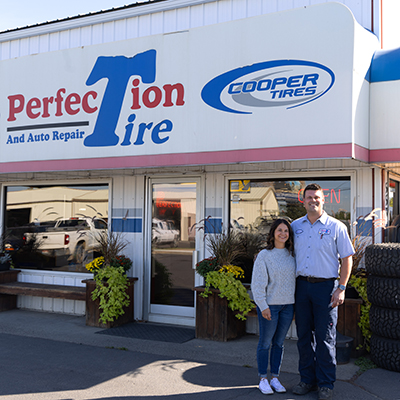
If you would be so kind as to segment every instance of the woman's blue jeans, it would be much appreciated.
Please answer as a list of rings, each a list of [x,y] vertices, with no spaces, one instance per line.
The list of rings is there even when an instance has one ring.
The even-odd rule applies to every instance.
[[[261,310],[257,307],[257,311],[259,324],[259,341],[257,351],[258,375],[262,378],[266,378],[267,374],[269,358],[269,354],[270,352],[270,367],[271,375],[275,377],[279,376],[284,347],[284,341],[293,319],[294,309],[294,304],[288,304],[286,305],[270,305],[271,317],[270,321],[266,319],[262,316]]]

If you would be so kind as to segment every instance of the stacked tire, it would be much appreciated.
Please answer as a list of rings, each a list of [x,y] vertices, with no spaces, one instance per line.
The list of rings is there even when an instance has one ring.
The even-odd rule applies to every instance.
[[[380,367],[393,371],[400,372],[400,243],[383,243],[367,246],[365,254],[365,263],[368,274],[367,283],[367,293],[368,299],[371,303],[371,307],[369,315],[372,335],[370,344],[372,361]]]

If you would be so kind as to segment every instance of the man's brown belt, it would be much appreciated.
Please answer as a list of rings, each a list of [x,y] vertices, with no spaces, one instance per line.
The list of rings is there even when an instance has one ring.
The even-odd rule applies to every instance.
[[[335,278],[321,278],[309,276],[298,276],[298,279],[307,281],[311,283],[318,283],[333,280],[337,279]]]

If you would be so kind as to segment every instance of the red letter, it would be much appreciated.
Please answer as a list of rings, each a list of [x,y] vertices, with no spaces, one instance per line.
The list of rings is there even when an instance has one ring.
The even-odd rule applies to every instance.
[[[79,106],[76,110],[75,108],[75,110],[71,108],[71,104],[72,105],[80,104],[81,100],[80,96],[76,93],[71,93],[73,94],[68,95],[65,102],[65,109],[68,115],[73,115],[77,114],[80,110]]]
[[[158,87],[154,86],[150,86],[143,94],[143,104],[148,108],[153,108],[157,107],[160,103],[162,98],[162,94],[161,90]],[[155,96],[153,101],[150,101],[149,97],[151,92],[155,92],[154,93]]]
[[[304,189],[300,189],[298,192],[298,198],[299,202],[304,203],[303,199],[302,201],[301,198],[301,194],[303,190]]]
[[[65,93],[67,91],[63,88],[62,88],[58,90],[57,93],[55,100],[56,104],[57,102],[56,112],[55,116],[62,116],[62,109],[61,107],[63,99],[61,95],[61,93]]]
[[[33,98],[28,101],[26,109],[27,116],[32,119],[39,117],[40,113],[41,112],[33,113],[32,110],[35,109],[40,108],[41,106],[41,101],[37,98]]]
[[[12,96],[8,96],[9,102],[10,102],[9,115],[7,121],[15,121],[16,119],[14,114],[19,113],[23,110],[24,106],[24,96],[22,95],[14,95]],[[20,101],[18,106],[15,105],[16,101]]]
[[[88,99],[89,96],[92,96],[94,100],[95,99],[97,98],[97,92],[93,91],[88,91],[83,97],[82,102],[82,106],[83,110],[87,113],[94,113],[98,108],[97,106],[93,107],[93,108],[89,106]]]
[[[50,116],[48,108],[48,105],[53,103],[54,99],[52,95],[51,97],[47,98],[43,98],[43,112],[42,117],[45,118],[49,117]]]
[[[175,90],[177,91],[176,105],[181,106],[185,104],[184,99],[184,87],[182,84],[178,83],[174,85],[168,84],[164,85],[163,88],[165,92],[165,101],[163,105],[165,107],[169,107],[173,106],[172,99],[172,91]]]
[[[340,188],[338,191],[338,197],[337,199],[336,192],[333,190],[335,189],[331,189],[331,202],[333,202],[333,196],[335,197],[337,205],[338,204],[340,204]]]
[[[141,107],[139,103],[139,88],[136,86],[138,86],[140,82],[139,79],[135,79],[132,81],[132,85],[135,86],[135,87],[131,89],[132,97],[132,104],[131,109],[140,109]]]

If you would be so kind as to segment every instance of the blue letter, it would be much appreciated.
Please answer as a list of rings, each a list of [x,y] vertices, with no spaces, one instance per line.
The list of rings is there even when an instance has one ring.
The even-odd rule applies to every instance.
[[[239,94],[241,90],[241,87],[243,83],[234,83],[230,85],[228,91],[229,94]],[[239,87],[238,88],[236,91],[235,86]]]
[[[157,144],[161,144],[165,142],[169,139],[169,136],[163,137],[165,138],[160,138],[159,133],[167,132],[171,132],[173,127],[173,125],[171,121],[167,119],[162,121],[153,128],[151,138],[152,136],[152,141]],[[166,128],[161,128],[164,124]]]
[[[92,134],[86,137],[84,141],[84,146],[114,146],[118,144],[120,138],[115,134],[115,129],[117,125],[127,85],[131,76],[136,75],[140,76],[143,83],[151,83],[155,81],[156,71],[156,50],[150,50],[138,54],[131,58],[122,56],[110,57],[98,57],[96,62],[86,82],[88,86],[92,85],[104,78],[108,78],[108,83],[102,101],[94,129]]]

